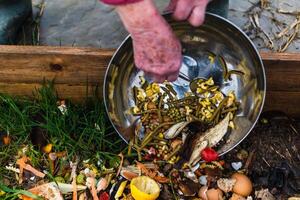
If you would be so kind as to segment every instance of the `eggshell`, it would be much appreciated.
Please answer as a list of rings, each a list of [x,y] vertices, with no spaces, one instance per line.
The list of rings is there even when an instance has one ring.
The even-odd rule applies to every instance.
[[[220,189],[216,189],[212,188],[213,189],[209,189],[206,193],[208,200],[218,200],[223,199],[222,196],[223,198],[223,193]]]
[[[236,179],[236,183],[234,184],[233,191],[235,193],[245,197],[250,195],[252,191],[253,188],[251,180],[245,175],[240,173],[234,173],[231,178]]]
[[[222,191],[226,193],[231,192],[236,182],[236,179],[220,178],[217,182],[218,188],[222,190]]]
[[[235,193],[234,192],[230,199],[231,200],[246,200],[245,197],[239,195]]]
[[[202,199],[203,200],[208,200],[206,192],[207,192],[208,188],[207,186],[202,186],[199,191],[198,193],[198,197]]]

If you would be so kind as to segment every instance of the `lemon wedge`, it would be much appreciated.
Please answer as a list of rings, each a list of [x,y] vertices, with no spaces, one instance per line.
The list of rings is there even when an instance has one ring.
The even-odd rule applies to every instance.
[[[153,200],[157,199],[160,193],[160,188],[157,182],[154,180],[147,176],[138,176],[140,177],[133,178],[131,181],[130,185],[131,193],[132,197],[136,200]]]

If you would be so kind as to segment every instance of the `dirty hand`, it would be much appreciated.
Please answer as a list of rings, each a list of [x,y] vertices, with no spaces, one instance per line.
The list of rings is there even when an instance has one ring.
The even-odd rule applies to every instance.
[[[182,60],[181,46],[179,41],[176,37],[167,23],[162,17],[151,0],[145,0],[136,3],[118,6],[117,5],[117,10],[126,28],[131,34],[133,42],[134,54],[134,58],[136,66],[147,74],[153,77],[154,81],[161,82],[166,80],[170,81],[174,81],[177,79]]]
[[[173,13],[173,17],[177,20],[188,20],[191,25],[195,26],[199,26],[204,22],[205,14],[206,9],[207,5],[211,0],[171,0],[169,5],[166,10],[167,11],[172,11]]]

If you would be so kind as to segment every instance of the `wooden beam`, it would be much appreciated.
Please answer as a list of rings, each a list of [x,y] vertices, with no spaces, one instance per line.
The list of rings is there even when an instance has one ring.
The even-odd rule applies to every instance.
[[[56,84],[65,84],[84,85],[88,82],[91,84],[102,84],[105,71],[108,63],[113,53],[113,50],[106,50],[87,48],[59,47],[47,47],[39,46],[35,47],[25,46],[0,46],[0,82],[7,83],[42,83],[45,77],[50,80],[55,79]]]
[[[261,56],[264,62],[265,69],[266,73],[267,83],[267,91],[287,91],[300,92],[300,53],[272,53],[260,52]]]

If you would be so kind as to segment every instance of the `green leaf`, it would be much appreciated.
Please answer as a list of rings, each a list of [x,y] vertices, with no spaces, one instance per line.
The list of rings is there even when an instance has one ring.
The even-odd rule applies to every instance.
[[[36,195],[31,193],[31,192],[25,190],[13,189],[10,188],[6,186],[2,183],[0,183],[0,189],[7,193],[14,193],[12,194],[17,195],[21,194],[37,200],[42,200],[44,199]]]

